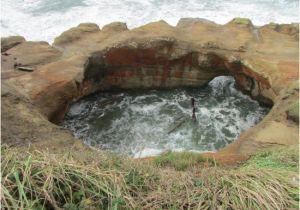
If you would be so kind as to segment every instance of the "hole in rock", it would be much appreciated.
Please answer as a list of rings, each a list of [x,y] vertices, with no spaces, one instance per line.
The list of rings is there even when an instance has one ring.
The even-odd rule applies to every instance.
[[[220,76],[212,80],[207,86],[200,88],[183,88],[168,90],[149,90],[114,92],[102,92],[88,96],[78,101],[72,105],[64,120],[61,125],[66,128],[70,129],[76,137],[81,139],[90,146],[136,157],[142,157],[156,155],[167,150],[180,151],[184,150],[201,152],[206,151],[214,151],[224,147],[236,139],[242,132],[258,123],[268,112],[269,108],[260,106],[259,103],[235,88],[235,80],[229,76]],[[192,111],[191,98],[195,98],[196,116],[196,123],[192,118]]]

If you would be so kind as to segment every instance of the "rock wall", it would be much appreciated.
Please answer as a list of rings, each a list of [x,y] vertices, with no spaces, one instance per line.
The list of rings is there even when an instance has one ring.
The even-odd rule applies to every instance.
[[[202,19],[187,19],[180,20],[176,27],[170,26],[164,21],[153,22],[130,31],[125,24],[120,22],[108,24],[101,29],[94,23],[84,23],[65,32],[56,38],[52,46],[44,42],[29,42],[21,37],[1,38],[2,48],[1,67],[2,85],[9,94],[1,94],[6,105],[2,107],[2,128],[5,134],[1,140],[5,143],[13,143],[15,139],[22,139],[15,142],[33,142],[33,138],[40,142],[63,142],[67,131],[62,131],[57,127],[53,131],[55,135],[46,129],[41,134],[40,130],[44,127],[56,127],[48,121],[57,123],[62,119],[70,104],[79,98],[97,91],[119,88],[127,89],[134,88],[170,88],[182,86],[201,86],[206,84],[215,77],[221,75],[233,75],[241,89],[263,103],[274,105],[271,111],[263,121],[253,128],[243,133],[237,141],[227,147],[217,154],[226,155],[230,154],[241,155],[250,154],[262,147],[279,144],[297,144],[299,127],[298,122],[287,117],[288,109],[299,99],[298,76],[299,57],[298,40],[299,28],[297,24],[270,24],[260,27],[255,27],[249,19],[237,18],[224,25],[219,25],[213,22]],[[32,68],[34,72],[23,72],[14,67],[16,62],[28,68]],[[20,129],[20,122],[26,122],[29,126]],[[5,138],[10,133],[14,133],[14,137]],[[12,96],[17,96],[18,106],[16,103]],[[38,119],[30,126],[31,119]],[[21,130],[16,134],[15,129]]]
[[[92,89],[81,93],[80,96],[86,95],[99,90],[109,90],[113,88],[126,89],[145,88],[158,88],[191,87],[199,87],[205,85],[211,80],[217,76],[228,75],[234,76],[240,88],[252,97],[265,104],[269,105],[273,104],[272,98],[267,94],[271,87],[268,80],[260,75],[250,70],[239,61],[235,60],[230,62],[227,58],[214,52],[200,51],[193,51],[184,48],[183,44],[174,41],[156,40],[143,46],[143,43],[132,43],[107,49],[104,51],[93,53],[85,63],[84,78],[82,89],[86,89],[86,83]]]
[[[93,80],[100,89],[109,89],[113,87],[128,89],[131,88],[169,88],[183,86],[201,86],[205,84],[213,78],[219,75],[228,74],[223,63],[215,62],[215,56],[211,55],[201,54],[197,52],[188,52],[185,54],[178,56],[174,56],[171,52],[175,49],[161,46],[161,49],[149,47],[150,48],[136,48],[132,49],[124,47],[120,48],[113,48],[109,50],[104,54],[101,53],[95,54],[88,59],[85,70],[85,80]]]

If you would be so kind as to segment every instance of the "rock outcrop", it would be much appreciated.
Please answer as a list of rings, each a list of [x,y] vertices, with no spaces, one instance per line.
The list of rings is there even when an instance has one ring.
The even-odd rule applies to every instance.
[[[56,46],[62,46],[67,45],[75,41],[85,37],[85,36],[90,34],[92,33],[99,32],[100,30],[99,26],[97,24],[91,23],[82,23],[75,27],[70,29],[64,32],[59,36],[56,38],[55,39],[53,45]]]
[[[225,75],[230,75],[234,76],[240,88],[262,103],[274,105],[270,113],[258,125],[242,134],[239,139],[218,153],[223,156],[230,155],[235,157],[250,154],[260,148],[276,144],[297,144],[299,125],[288,116],[290,104],[298,100],[299,95],[298,82],[298,70],[299,60],[298,41],[297,37],[299,32],[294,24],[276,25],[271,24],[256,28],[249,19],[236,18],[223,26],[203,19],[195,19],[187,18],[179,21],[176,27],[170,26],[164,21],[154,22],[129,31],[125,23],[117,22],[104,26],[101,31],[96,24],[82,24],[63,33],[55,39],[53,46],[42,42],[23,42],[6,50],[7,56],[2,56],[2,83],[11,95],[18,95],[20,104],[31,104],[29,108],[35,111],[20,115],[13,111],[11,97],[6,94],[2,96],[6,104],[2,108],[3,119],[2,123],[6,132],[1,141],[8,143],[15,141],[7,135],[15,129],[13,123],[5,127],[5,122],[9,117],[12,122],[21,120],[29,124],[25,119],[34,119],[39,115],[37,123],[44,126],[55,127],[50,121],[56,123],[61,120],[72,102],[95,91],[108,90],[115,87],[124,89],[139,88],[169,88],[183,86],[201,86],[207,83],[216,76]],[[14,69],[13,64],[15,60],[27,66],[34,66],[35,70],[31,73],[23,72]],[[21,131],[15,135],[17,139],[26,139],[30,142],[30,135],[26,132]],[[60,132],[64,138],[66,131],[56,129],[56,139],[64,140],[58,136]],[[32,126],[32,133],[38,134],[41,126]],[[36,135],[36,139],[43,142],[43,136]]]
[[[128,29],[126,23],[120,22],[114,22],[109,24],[108,24],[104,26],[103,25],[102,31],[104,32],[108,31],[112,31],[113,33],[127,31]]]
[[[1,53],[2,53],[12,48],[21,43],[26,41],[24,37],[20,36],[9,36],[11,37],[1,38]]]

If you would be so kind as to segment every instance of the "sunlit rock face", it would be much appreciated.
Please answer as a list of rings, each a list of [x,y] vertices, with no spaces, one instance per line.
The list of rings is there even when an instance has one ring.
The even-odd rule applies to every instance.
[[[234,86],[235,82],[233,78],[221,76],[214,79],[206,87],[202,88],[175,89],[169,90],[155,90],[99,93],[80,100],[72,105],[63,122],[62,126],[71,130],[76,137],[83,139],[85,143],[96,148],[110,150],[122,154],[129,155],[135,157],[142,157],[155,155],[167,150],[185,150],[202,152],[205,151],[215,151],[224,147],[238,137],[241,132],[255,125],[268,112],[268,108],[260,107],[259,104],[248,96],[237,90]],[[191,98],[196,99],[196,122],[192,118],[192,111]]]

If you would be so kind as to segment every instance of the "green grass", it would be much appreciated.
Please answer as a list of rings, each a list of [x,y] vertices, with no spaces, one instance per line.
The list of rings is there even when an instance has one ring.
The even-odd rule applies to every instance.
[[[266,149],[259,152],[251,157],[243,167],[246,168],[261,169],[265,169],[265,168],[277,170],[290,171],[298,172],[299,170],[299,150],[297,145],[292,146],[280,147],[270,149]]]
[[[249,26],[247,25],[252,25],[252,23],[249,19],[245,18],[244,18],[236,17],[238,18],[234,18],[232,22],[236,24],[246,25]]]
[[[130,201],[126,200],[130,193],[125,178],[131,172],[123,171],[99,170],[99,168],[93,164],[87,165],[83,165],[77,162],[70,154],[62,155],[54,155],[47,153],[36,151],[18,156],[18,150],[5,148],[1,151],[3,156],[2,163],[2,193],[4,196],[1,204],[9,209],[56,209],[60,208],[69,209],[85,209],[91,206],[96,206],[100,209],[107,209],[108,205],[112,209],[118,209],[127,203],[130,208]],[[103,164],[104,168],[107,166]]]
[[[209,166],[213,166],[215,164],[213,160],[202,156],[199,154],[191,152],[167,152],[155,158],[155,162],[157,166],[163,167],[167,167],[166,166],[175,168],[177,170],[185,170],[188,168],[203,165]]]
[[[215,165],[213,161],[205,159],[200,155],[192,153],[165,153],[153,161],[149,160],[137,161],[121,158],[116,155],[101,153],[94,151],[73,151],[66,149],[62,152],[55,154],[45,151],[29,151],[2,146],[1,185],[1,204],[3,209],[67,209],[71,210],[88,209],[230,209],[279,209],[298,208],[298,149],[287,147],[263,151],[255,155],[245,164],[238,168],[225,169]]]

